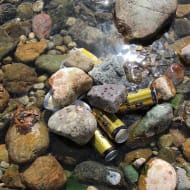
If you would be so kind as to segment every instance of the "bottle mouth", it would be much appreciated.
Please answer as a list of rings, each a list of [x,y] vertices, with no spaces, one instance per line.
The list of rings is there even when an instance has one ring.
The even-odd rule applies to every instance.
[[[118,155],[118,151],[114,149],[115,150],[112,150],[108,153],[107,153],[105,157],[105,161],[108,162],[114,160]]]
[[[126,128],[122,128],[116,133],[115,138],[114,138],[116,143],[123,143],[127,140],[128,136],[128,130]]]

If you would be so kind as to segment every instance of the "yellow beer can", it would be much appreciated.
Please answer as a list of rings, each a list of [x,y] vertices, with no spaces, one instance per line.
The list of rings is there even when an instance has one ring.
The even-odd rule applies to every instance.
[[[128,131],[125,125],[115,114],[109,113],[104,112],[98,109],[94,108],[92,111],[92,112],[96,118],[99,125],[112,140],[113,138],[116,143],[122,143],[126,141],[128,137]]]
[[[95,148],[105,159],[105,161],[112,161],[118,154],[118,152],[109,140],[105,137],[100,129],[97,129],[95,132],[94,136],[92,140],[92,144]]]
[[[123,112],[127,111],[132,110],[142,109],[157,103],[158,102],[156,92],[157,91],[153,88],[144,88],[146,89],[141,89],[136,92],[130,93],[128,94],[127,98],[126,103],[122,104],[119,109],[118,112]]]

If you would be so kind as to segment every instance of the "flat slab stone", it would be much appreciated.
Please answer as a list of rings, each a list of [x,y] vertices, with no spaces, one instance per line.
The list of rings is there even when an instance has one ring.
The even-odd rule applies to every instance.
[[[160,31],[168,21],[175,13],[177,5],[177,4],[176,0],[162,0],[158,1],[150,0],[132,0],[134,1],[128,0],[119,0],[115,2],[115,19],[116,25],[120,33],[122,33],[125,38],[127,41],[135,39],[146,39],[152,37],[157,34],[158,31]]]

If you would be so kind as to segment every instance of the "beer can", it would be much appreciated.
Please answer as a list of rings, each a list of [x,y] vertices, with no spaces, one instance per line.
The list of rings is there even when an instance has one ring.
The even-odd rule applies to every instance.
[[[131,110],[134,110],[143,109],[147,107],[157,103],[158,102],[157,99],[156,90],[153,88],[147,88],[143,89],[140,89],[139,91],[131,93],[128,94],[127,98],[126,103],[122,104],[119,109],[118,112],[123,112]]]
[[[128,137],[128,131],[124,123],[114,114],[110,113],[106,113],[98,109],[94,108],[92,112],[95,116],[99,125],[112,140],[113,138],[116,143],[122,143],[126,141]]]
[[[111,161],[116,158],[116,157],[118,154],[118,152],[109,140],[105,137],[100,129],[97,129],[94,134],[94,136],[92,140],[92,144],[95,148],[105,159],[105,161]]]

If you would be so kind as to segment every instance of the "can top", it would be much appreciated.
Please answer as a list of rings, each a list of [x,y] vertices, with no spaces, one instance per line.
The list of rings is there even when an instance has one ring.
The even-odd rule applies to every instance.
[[[127,128],[121,128],[116,134],[114,138],[116,143],[122,143],[126,141],[128,137],[128,132]]]
[[[105,161],[108,162],[114,160],[118,155],[118,151],[115,149],[112,150],[105,155]]]

